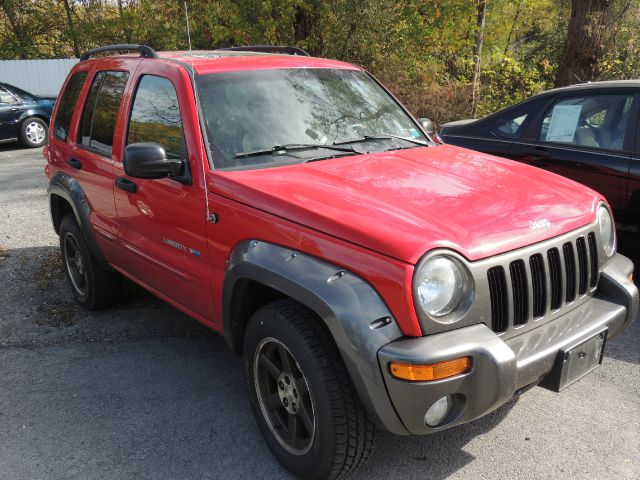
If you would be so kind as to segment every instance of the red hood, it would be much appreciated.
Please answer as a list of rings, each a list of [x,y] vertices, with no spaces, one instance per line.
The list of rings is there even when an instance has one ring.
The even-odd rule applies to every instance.
[[[210,176],[209,187],[213,192],[325,233],[410,263],[416,263],[425,252],[436,247],[452,248],[472,261],[525,246],[565,233],[595,220],[597,204],[601,197],[590,189],[565,178],[519,163],[448,145],[418,148],[340,158],[274,168],[245,171],[217,171]],[[539,228],[532,228],[529,222],[536,222]]]

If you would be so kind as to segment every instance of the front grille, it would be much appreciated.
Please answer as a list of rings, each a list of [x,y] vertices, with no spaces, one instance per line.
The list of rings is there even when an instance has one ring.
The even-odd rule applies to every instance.
[[[588,289],[596,286],[598,278],[598,255],[595,235],[592,231],[585,236],[581,235],[568,241],[521,258],[516,259],[504,264],[488,268],[487,275],[491,304],[491,320],[493,332],[501,333],[506,332],[509,328],[526,325],[531,320],[537,320],[557,312],[586,294]],[[504,272],[508,266],[509,276]]]

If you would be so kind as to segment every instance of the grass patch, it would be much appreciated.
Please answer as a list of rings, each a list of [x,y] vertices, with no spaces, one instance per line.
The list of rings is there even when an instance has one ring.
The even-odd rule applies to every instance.
[[[62,279],[63,273],[62,259],[59,250],[52,253],[41,262],[35,273],[35,282],[38,289],[42,291],[49,289],[52,285],[55,282]]]
[[[38,325],[59,328],[71,326],[77,323],[77,321],[74,317],[74,304],[67,302],[60,302],[48,305],[44,305],[42,309],[45,316],[34,321]]]

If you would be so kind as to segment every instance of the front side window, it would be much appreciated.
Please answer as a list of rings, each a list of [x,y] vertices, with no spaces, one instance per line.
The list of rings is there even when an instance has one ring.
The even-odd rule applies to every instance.
[[[5,89],[1,87],[0,88],[0,104],[14,104],[18,103],[17,99],[10,93]]]
[[[210,145],[214,151],[213,158],[217,168],[244,168],[258,166],[274,166],[345,154],[350,149],[357,149],[358,153],[363,152],[415,147],[428,141],[414,122],[383,88],[362,71],[342,69],[302,68],[239,71],[202,75],[196,79]],[[295,151],[277,147],[298,145]]]
[[[53,127],[53,133],[55,137],[66,142],[68,135],[72,117],[76,103],[87,76],[86,72],[80,72],[73,75],[69,81],[60,99]]]
[[[144,75],[141,80],[137,89],[131,113],[128,130],[127,144],[146,142],[154,142],[163,146],[169,158],[183,159],[186,155],[186,150],[183,129],[175,86],[168,79],[151,75]]]
[[[117,71],[100,71],[95,76],[85,103],[82,122],[81,144],[93,149],[109,157],[112,153],[113,137],[119,108],[128,77],[128,73]]]
[[[633,99],[633,95],[593,95],[560,99],[555,102],[547,112],[543,119],[538,139],[543,142],[558,143],[587,147],[619,151],[623,149],[628,122],[630,109]]]

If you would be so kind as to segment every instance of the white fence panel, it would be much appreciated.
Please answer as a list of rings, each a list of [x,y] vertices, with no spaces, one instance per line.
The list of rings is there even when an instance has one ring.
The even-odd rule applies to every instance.
[[[0,61],[0,82],[8,83],[31,93],[43,95],[57,95],[69,71],[78,61],[78,59],[72,58],[68,59],[17,60],[8,60]]]

